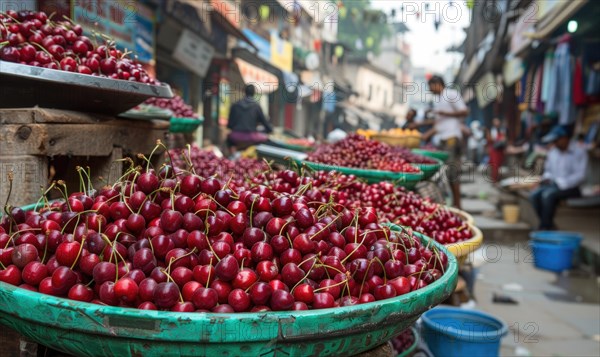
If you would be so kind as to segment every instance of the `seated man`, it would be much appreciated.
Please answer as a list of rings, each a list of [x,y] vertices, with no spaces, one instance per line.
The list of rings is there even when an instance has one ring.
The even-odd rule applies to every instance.
[[[256,90],[254,86],[250,84],[245,87],[245,98],[244,98],[232,105],[227,126],[231,131],[227,139],[228,146],[233,152],[235,148],[244,148],[268,141],[268,135],[264,133],[259,132],[257,128],[259,124],[263,125],[268,133],[272,132],[273,128],[266,118],[260,106],[254,98]]]
[[[562,200],[574,197],[580,196],[580,191],[579,186],[583,183],[586,174],[588,158],[587,152],[579,147],[574,143],[570,143],[570,139],[566,130],[560,126],[556,126],[542,140],[546,143],[553,143],[553,147],[549,151],[547,155],[541,182],[539,186],[530,196],[530,200],[540,220],[539,230],[547,230],[556,229],[554,222],[554,216],[557,204]]]

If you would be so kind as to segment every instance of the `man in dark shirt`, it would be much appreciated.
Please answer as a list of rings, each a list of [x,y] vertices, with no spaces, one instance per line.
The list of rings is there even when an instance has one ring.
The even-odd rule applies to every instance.
[[[264,133],[259,132],[257,128],[259,124],[263,125],[267,134],[273,131],[272,125],[267,120],[261,108],[254,98],[256,91],[254,85],[247,85],[245,89],[245,98],[233,104],[230,111],[229,118],[227,126],[231,131],[227,139],[228,145],[230,149],[246,147],[262,143],[268,141],[268,136]]]

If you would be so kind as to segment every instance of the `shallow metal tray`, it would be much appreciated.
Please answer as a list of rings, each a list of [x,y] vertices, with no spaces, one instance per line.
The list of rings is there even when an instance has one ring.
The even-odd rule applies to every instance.
[[[115,115],[127,111],[151,97],[171,98],[173,94],[170,87],[166,85],[157,86],[134,82],[87,75],[20,64],[0,61],[0,108],[40,107],[71,110]]]

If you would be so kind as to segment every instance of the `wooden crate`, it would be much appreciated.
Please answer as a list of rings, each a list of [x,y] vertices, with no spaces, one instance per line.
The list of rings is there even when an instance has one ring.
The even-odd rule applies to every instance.
[[[39,198],[42,189],[48,186],[50,179],[64,178],[74,186],[70,189],[78,189],[78,180],[74,166],[81,165],[90,166],[97,185],[100,177],[115,179],[122,175],[122,166],[113,162],[127,155],[135,155],[139,153],[149,155],[155,147],[158,139],[164,141],[169,128],[168,122],[157,120],[143,120],[121,119],[107,116],[68,111],[36,108],[24,109],[0,109],[0,205],[5,203],[9,188],[7,176],[10,171],[13,176],[13,188],[9,203],[16,206],[34,202]],[[163,150],[157,150],[155,158],[159,158]]]

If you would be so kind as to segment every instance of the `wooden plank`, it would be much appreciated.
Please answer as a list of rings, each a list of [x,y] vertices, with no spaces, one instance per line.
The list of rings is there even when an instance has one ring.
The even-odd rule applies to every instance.
[[[21,124],[44,123],[73,123],[90,124],[105,121],[114,120],[114,117],[90,113],[84,113],[72,111],[49,109],[35,107],[33,108],[20,108],[0,109],[0,123],[5,124]]]
[[[52,156],[57,155],[92,156],[109,156],[115,146],[121,147],[125,153],[150,153],[155,146],[158,139],[164,141],[167,130],[153,125],[149,126],[127,121],[113,121],[115,122],[89,125],[71,124],[46,124],[6,125],[0,126],[0,155],[20,154]]]
[[[35,112],[31,110],[13,109],[0,109],[0,124],[28,124],[34,122]]]
[[[63,110],[40,108],[37,107],[33,108],[20,108],[0,109],[0,124],[31,124],[35,123],[58,124],[91,124],[113,122],[129,121],[145,127],[152,126],[156,126],[155,122],[164,123],[168,126],[168,122],[160,120],[135,120],[121,119],[116,117],[99,114]]]
[[[47,187],[48,181],[48,166],[46,157],[38,156],[18,155],[12,156],[0,156],[0,204],[4,205],[8,196],[10,185],[8,176],[10,172],[13,176],[12,189],[8,203],[14,206],[20,206],[36,202],[42,194],[42,188]]]
[[[113,182],[119,178],[123,175],[123,164],[116,161],[123,158],[123,152],[122,148],[118,147],[114,147],[110,157],[105,165],[102,170],[102,177],[109,182]]]

